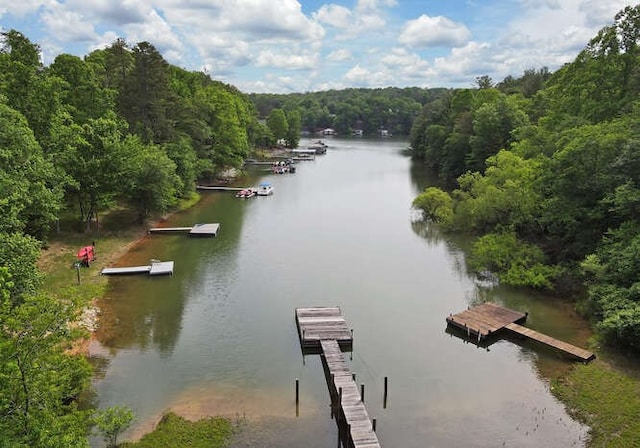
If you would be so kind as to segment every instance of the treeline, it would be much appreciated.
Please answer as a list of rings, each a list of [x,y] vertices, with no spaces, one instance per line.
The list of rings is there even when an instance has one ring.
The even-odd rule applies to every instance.
[[[249,97],[254,104],[260,117],[266,118],[276,109],[300,114],[300,125],[302,130],[311,133],[321,129],[332,128],[340,135],[350,135],[357,130],[362,130],[365,135],[377,135],[382,128],[396,135],[408,135],[415,120],[424,106],[439,96],[445,89],[401,88],[389,87],[376,89],[355,89],[333,90],[318,92],[283,94],[250,94]]]
[[[72,291],[59,298],[43,290],[42,276],[36,266],[43,242],[58,219],[70,217],[82,227],[97,222],[99,213],[119,204],[135,209],[140,219],[168,209],[179,199],[193,195],[197,178],[212,178],[225,169],[240,166],[252,146],[270,136],[270,131],[258,122],[251,101],[234,87],[213,80],[203,73],[190,72],[167,63],[153,46],[145,41],[132,46],[119,39],[106,49],[94,51],[83,58],[61,53],[47,68],[40,62],[40,48],[15,29],[2,33],[0,45],[0,447],[85,447],[91,424],[106,421],[113,431],[112,418],[77,409],[76,397],[89,383],[92,371],[84,357],[67,354],[79,330],[72,330],[69,323],[76,321],[83,306]]]
[[[479,88],[454,90],[426,107],[412,129],[411,144],[415,155],[424,159],[450,188],[428,188],[413,203],[425,211],[426,216],[448,229],[473,233],[479,236],[473,247],[470,263],[476,270],[496,273],[504,284],[550,289],[563,293],[586,291],[583,309],[595,322],[607,340],[640,349],[640,24],[640,6],[626,8],[617,14],[613,24],[602,29],[573,61],[552,74],[545,70],[530,70],[520,79],[509,78],[495,86],[486,76],[479,79]]]
[[[3,33],[0,51],[0,112],[3,156],[0,168],[6,174],[4,190],[13,192],[13,197],[0,219],[0,228],[41,236],[47,232],[47,225],[64,210],[77,210],[80,219],[86,222],[97,218],[98,212],[120,201],[130,204],[138,210],[142,219],[152,212],[160,212],[194,191],[196,179],[211,177],[230,167],[240,167],[250,148],[270,132],[257,122],[253,106],[246,96],[233,87],[213,80],[203,73],[191,72],[169,64],[149,42],[141,42],[130,48],[124,40],[117,40],[108,48],[95,51],[83,58],[61,53],[48,68],[41,65],[38,47],[16,30]]]

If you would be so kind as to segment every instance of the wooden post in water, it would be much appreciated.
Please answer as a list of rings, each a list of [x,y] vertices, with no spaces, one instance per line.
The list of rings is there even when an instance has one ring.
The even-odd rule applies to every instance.
[[[384,378],[384,389],[383,404],[383,408],[386,409],[387,405],[388,379],[388,378],[386,375]]]
[[[374,418],[373,417],[372,424],[372,428],[374,432],[376,432],[377,422],[378,421]]]
[[[364,384],[361,384],[361,400],[364,404],[365,399],[364,401],[364,386],[365,388]]]
[[[295,383],[295,389],[296,405],[298,405],[299,401],[299,380],[300,379],[296,378]]]

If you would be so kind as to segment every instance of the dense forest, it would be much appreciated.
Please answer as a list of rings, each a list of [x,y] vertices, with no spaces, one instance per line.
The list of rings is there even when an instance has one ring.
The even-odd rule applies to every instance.
[[[412,129],[411,144],[415,156],[422,158],[441,178],[441,188],[428,188],[413,202],[427,217],[446,229],[478,235],[470,257],[471,266],[478,272],[497,274],[503,284],[553,290],[560,294],[585,294],[580,307],[595,323],[606,340],[640,350],[640,39],[640,6],[626,8],[616,15],[614,23],[602,29],[573,61],[552,74],[545,70],[528,70],[521,79],[509,78],[495,85],[486,77],[479,78],[478,89],[452,90],[425,108]]]
[[[80,330],[72,330],[68,323],[76,320],[83,306],[72,291],[55,298],[43,290],[43,279],[35,264],[53,226],[79,231],[98,225],[99,214],[117,205],[135,210],[141,221],[152,214],[165,212],[180,199],[193,196],[197,179],[212,178],[225,169],[241,167],[250,149],[258,142],[270,142],[274,137],[269,129],[258,122],[253,106],[246,96],[233,87],[211,79],[203,73],[190,72],[168,64],[153,46],[145,41],[132,46],[119,39],[106,49],[94,51],[83,58],[61,53],[47,68],[40,61],[40,48],[17,30],[2,33],[0,48],[0,274],[0,446],[23,447],[41,446],[62,447],[86,446],[89,426],[100,421],[100,415],[78,410],[74,399],[88,384],[92,372],[85,358],[65,353]]]
[[[401,88],[390,87],[377,89],[350,89],[288,94],[250,94],[249,96],[261,117],[268,117],[275,111],[281,110],[288,114],[294,112],[300,115],[300,126],[302,131],[311,133],[328,128],[334,129],[338,135],[347,136],[359,130],[365,135],[378,135],[382,129],[391,134],[408,136],[415,120],[424,106],[438,98],[446,89]]]

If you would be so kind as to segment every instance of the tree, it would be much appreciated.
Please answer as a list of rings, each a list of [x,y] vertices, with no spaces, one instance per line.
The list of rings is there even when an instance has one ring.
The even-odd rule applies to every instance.
[[[422,210],[426,218],[434,222],[443,224],[445,226],[450,224],[453,218],[453,201],[449,194],[446,192],[434,187],[428,187],[425,191],[415,198],[412,204],[413,207]]]
[[[287,130],[285,139],[286,141],[286,146],[290,148],[297,148],[300,139],[301,125],[301,113],[297,110],[293,110],[286,113],[287,125]]]
[[[134,415],[132,410],[125,406],[114,406],[98,412],[96,416],[94,416],[94,422],[100,433],[108,448],[112,448],[117,446],[117,437],[128,428],[134,420]]]
[[[57,217],[62,202],[62,187],[51,163],[46,160],[25,119],[21,114],[0,102],[0,190],[4,193],[0,198],[0,232],[23,231],[34,236],[43,237]]]
[[[287,119],[285,113],[282,109],[273,109],[269,115],[267,119],[267,125],[271,131],[275,139],[278,141],[287,137],[288,126]]]
[[[126,75],[122,83],[118,98],[118,109],[120,113],[127,121],[132,132],[140,136],[145,143],[163,143],[169,141],[172,136],[172,128],[167,116],[168,112],[170,93],[168,81],[168,64],[152,44],[145,42],[140,42],[133,48],[134,66]]]
[[[166,212],[168,208],[176,203],[176,192],[180,185],[180,180],[176,173],[176,165],[160,148],[154,145],[143,145],[138,136],[128,136],[123,144],[133,156],[128,167],[129,171],[126,182],[128,186],[124,191],[127,199],[134,203],[138,211],[140,223],[152,212]]]
[[[86,447],[87,414],[74,409],[73,400],[87,384],[91,371],[87,361],[82,356],[71,356],[64,353],[70,340],[69,322],[77,318],[79,306],[71,300],[60,301],[39,294],[27,297],[18,305],[8,308],[5,300],[0,311],[0,429],[7,446],[53,446]],[[10,296],[9,302],[16,302]],[[5,275],[5,294],[6,298],[6,279]]]

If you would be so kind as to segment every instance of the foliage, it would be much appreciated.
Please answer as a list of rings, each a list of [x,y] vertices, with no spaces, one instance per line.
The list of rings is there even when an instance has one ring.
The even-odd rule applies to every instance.
[[[274,109],[281,109],[288,113],[297,109],[301,114],[301,126],[303,130],[312,133],[327,128],[334,128],[339,135],[349,135],[356,129],[362,130],[365,135],[377,135],[380,129],[385,129],[395,135],[409,135],[414,121],[419,114],[422,106],[428,102],[432,101],[446,91],[445,89],[399,88],[390,87],[382,89],[350,89],[288,94],[251,94],[250,98],[261,117],[267,118]]]
[[[288,129],[288,122],[284,110],[280,109],[273,109],[267,118],[266,123],[274,137],[276,141],[283,140],[287,137]]]
[[[59,446],[82,447],[87,446],[86,433],[86,414],[76,410],[72,400],[87,384],[91,371],[87,362],[83,357],[67,355],[63,353],[70,339],[68,321],[77,315],[78,305],[72,301],[62,302],[40,295],[26,297],[17,305],[9,308],[6,301],[0,311],[0,383],[0,432],[11,446]]]
[[[471,261],[475,268],[497,270],[503,283],[519,286],[558,288],[566,285],[579,290],[581,281],[588,290],[587,311],[607,341],[640,349],[640,283],[636,280],[640,267],[640,237],[635,229],[640,228],[640,127],[638,95],[640,91],[640,5],[626,7],[616,15],[613,24],[602,29],[573,61],[552,74],[545,69],[528,71],[519,79],[509,77],[496,84],[483,77],[478,79],[479,89],[457,89],[426,106],[412,129],[411,140],[414,153],[439,174],[445,185],[453,187],[453,218],[448,228],[473,233],[480,236],[472,252]]]
[[[414,199],[413,203],[413,207],[422,210],[426,218],[434,222],[439,223],[445,226],[451,223],[453,216],[453,201],[451,197],[447,192],[435,187],[427,187],[424,192]]]
[[[179,416],[173,413],[169,413],[163,416],[163,417],[154,431],[142,437],[140,441],[133,443],[124,443],[119,446],[123,448],[153,448],[157,447],[174,448],[190,447],[195,448],[216,448],[226,446],[226,443],[234,432],[231,424],[228,420],[221,418],[210,418],[201,420],[194,422],[190,422]]]
[[[4,194],[0,197],[0,231],[6,232],[23,231],[38,237],[44,236],[55,219],[61,206],[62,190],[56,183],[57,178],[52,164],[48,162],[26,121],[22,115],[0,102],[0,189]]]
[[[500,233],[493,233],[484,235],[474,242],[469,259],[469,264],[476,272],[489,271],[497,275],[503,284],[514,286],[523,286],[542,289],[552,288],[554,277],[559,273],[557,269],[544,264],[544,254],[538,247],[519,241],[514,232],[504,232]]]
[[[134,419],[134,414],[132,410],[125,406],[114,406],[98,412],[93,418],[94,423],[100,433],[108,448],[112,448],[117,446],[117,437],[130,426]]]

